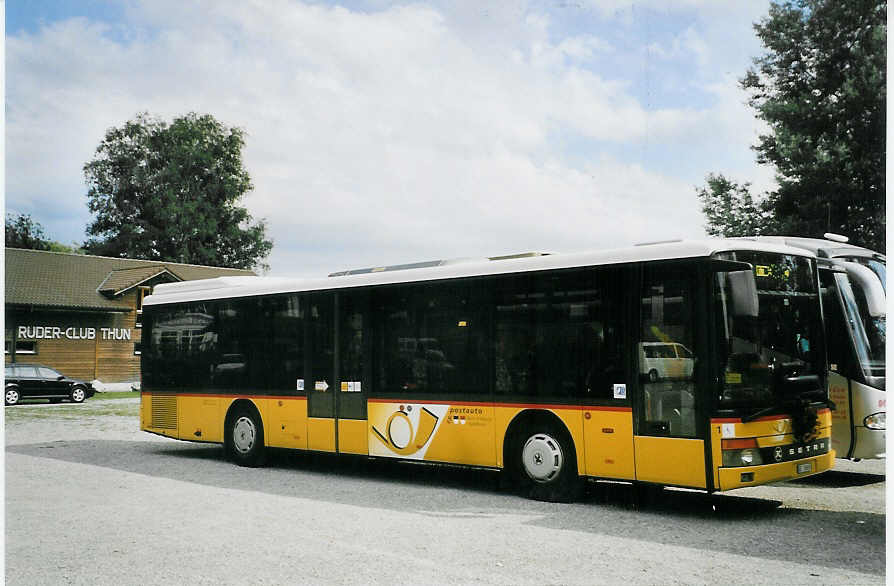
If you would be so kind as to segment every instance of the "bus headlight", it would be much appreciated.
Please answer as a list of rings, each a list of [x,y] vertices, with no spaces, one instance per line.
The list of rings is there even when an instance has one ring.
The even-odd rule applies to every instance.
[[[754,465],[760,463],[761,458],[759,453],[754,450],[748,449],[740,451],[740,457],[741,461],[744,465],[749,466]]]
[[[726,450],[722,451],[723,467],[736,467],[761,465],[763,463],[760,453],[757,449],[742,449],[738,450]]]
[[[877,412],[879,413],[872,414],[864,418],[863,423],[865,427],[875,430],[886,430],[886,412]]]

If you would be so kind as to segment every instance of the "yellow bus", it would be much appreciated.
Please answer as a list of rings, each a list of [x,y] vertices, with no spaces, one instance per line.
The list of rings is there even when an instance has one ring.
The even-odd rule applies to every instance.
[[[504,470],[521,493],[540,500],[569,501],[579,495],[584,479],[603,479],[721,491],[811,475],[830,469],[836,456],[830,441],[831,418],[825,380],[827,368],[816,259],[803,249],[750,241],[709,240],[671,242],[576,254],[531,254],[463,262],[443,261],[348,271],[310,280],[234,277],[160,285],[145,299],[142,360],[141,429],[172,438],[224,444],[226,453],[239,465],[260,466],[269,447],[476,466]]]

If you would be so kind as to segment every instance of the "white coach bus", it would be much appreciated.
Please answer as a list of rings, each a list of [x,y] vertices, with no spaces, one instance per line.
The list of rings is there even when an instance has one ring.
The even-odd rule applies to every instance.
[[[801,248],[815,254],[819,262],[822,296],[826,322],[829,358],[829,394],[836,407],[832,414],[832,442],[838,458],[857,459],[885,458],[886,410],[885,371],[886,281],[886,256],[868,249],[848,244],[846,237],[826,233],[826,239],[791,237],[760,237],[755,240]]]

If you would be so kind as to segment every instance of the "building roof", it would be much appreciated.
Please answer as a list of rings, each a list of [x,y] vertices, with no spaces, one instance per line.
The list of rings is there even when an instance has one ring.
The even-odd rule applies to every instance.
[[[224,268],[166,262],[82,255],[11,248],[5,248],[5,305],[23,305],[46,308],[111,311],[126,311],[132,309],[132,304],[122,298],[122,294],[134,287],[160,276],[172,281],[186,281],[227,276],[255,276],[251,270]]]
[[[109,296],[118,295],[123,293],[132,288],[159,276],[167,274],[174,281],[182,281],[182,279],[162,265],[153,265],[151,266],[112,270],[103,282],[98,288],[98,291]]]

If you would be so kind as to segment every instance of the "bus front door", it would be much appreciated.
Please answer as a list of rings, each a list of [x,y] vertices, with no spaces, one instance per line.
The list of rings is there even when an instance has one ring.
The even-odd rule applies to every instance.
[[[640,347],[674,346],[681,345],[687,349],[678,368],[655,372],[642,351],[638,353],[639,391],[635,394],[634,411],[636,417],[634,442],[636,477],[639,481],[706,489],[705,446],[697,419],[697,397],[694,374],[697,357],[695,295],[695,267],[690,264],[685,266],[645,268],[641,293],[639,329]]]

